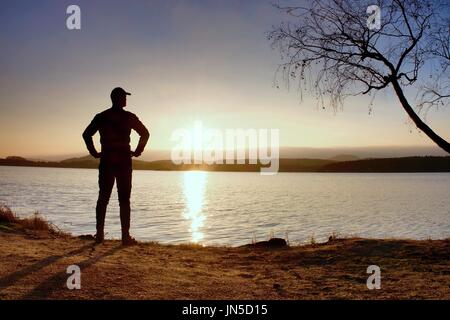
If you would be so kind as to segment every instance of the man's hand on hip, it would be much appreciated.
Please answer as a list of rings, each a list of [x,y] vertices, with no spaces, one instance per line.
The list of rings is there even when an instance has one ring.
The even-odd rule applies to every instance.
[[[135,152],[137,151],[132,151],[131,154],[132,157],[137,157],[141,156],[141,153]]]
[[[91,153],[92,156],[97,159],[100,158],[101,158],[101,153],[97,152],[93,153]]]

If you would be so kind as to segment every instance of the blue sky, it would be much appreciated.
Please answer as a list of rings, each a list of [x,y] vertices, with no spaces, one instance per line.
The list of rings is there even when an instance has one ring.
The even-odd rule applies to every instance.
[[[272,49],[264,34],[282,17],[271,5],[270,1],[105,1],[18,1],[2,4],[0,12],[0,40],[2,44],[0,55],[0,93],[3,99],[0,108],[0,157],[9,155],[40,156],[85,152],[81,132],[95,114],[110,106],[109,93],[114,86],[122,86],[133,93],[129,100],[129,111],[136,113],[151,131],[150,149],[171,149],[170,135],[176,128],[193,126],[198,119],[206,126],[220,129],[233,128],[280,128],[281,146],[316,147],[408,145],[432,146],[431,142],[407,122],[407,117],[390,91],[380,93],[371,114],[367,111],[369,103],[366,97],[357,97],[347,101],[343,111],[336,112],[316,108],[313,97],[306,97],[300,104],[299,93],[295,90],[276,89],[273,83],[276,68],[280,60],[278,52]],[[444,137],[450,138],[449,110],[441,109],[428,115],[428,123]],[[69,32],[66,27],[66,7],[71,4],[80,5],[82,30]]]

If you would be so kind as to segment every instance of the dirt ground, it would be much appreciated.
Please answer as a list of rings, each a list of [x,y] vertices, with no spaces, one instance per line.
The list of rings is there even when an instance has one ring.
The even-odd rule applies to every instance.
[[[119,241],[108,241],[100,245],[94,245],[92,240],[84,240],[77,238],[27,230],[3,225],[0,231],[0,299],[450,299],[450,240],[427,240],[421,241],[401,240],[337,239],[324,244],[277,248],[257,248],[252,246],[235,248],[223,247],[203,247],[196,245],[162,245],[154,243],[144,243],[130,247],[123,247]],[[368,265],[378,265],[381,269],[381,289],[369,290],[366,285]],[[69,290],[66,283],[70,274],[66,273],[68,265],[78,265],[81,270],[81,290]]]

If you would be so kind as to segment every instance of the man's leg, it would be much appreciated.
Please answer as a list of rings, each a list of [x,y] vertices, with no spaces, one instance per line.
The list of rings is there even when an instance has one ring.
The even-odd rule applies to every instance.
[[[130,204],[130,200],[132,184],[132,173],[131,162],[129,165],[127,164],[120,167],[116,173],[116,177],[118,194],[120,209],[120,214],[122,233],[122,240],[130,237],[129,233],[130,225],[130,213],[131,209]]]
[[[100,163],[99,170],[99,195],[96,208],[96,219],[97,241],[99,242],[103,241],[104,231],[104,226],[107,207],[114,184],[114,173],[111,167],[104,163]]]

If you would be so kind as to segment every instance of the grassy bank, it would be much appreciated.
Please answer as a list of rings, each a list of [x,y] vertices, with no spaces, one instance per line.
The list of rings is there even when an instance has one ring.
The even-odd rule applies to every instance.
[[[162,245],[155,243],[142,243],[136,246],[124,247],[117,241],[108,241],[96,247],[90,239],[74,237],[63,233],[37,216],[27,219],[18,219],[5,207],[0,212],[0,299],[412,299],[450,299],[450,240],[426,240],[422,241],[406,240],[333,239],[323,244],[273,247],[261,245],[251,245],[237,248],[219,247],[204,247],[196,245]],[[74,264],[81,268],[81,290],[69,290],[66,286],[68,266]],[[367,267],[374,264],[381,268],[381,290],[367,290]]]

